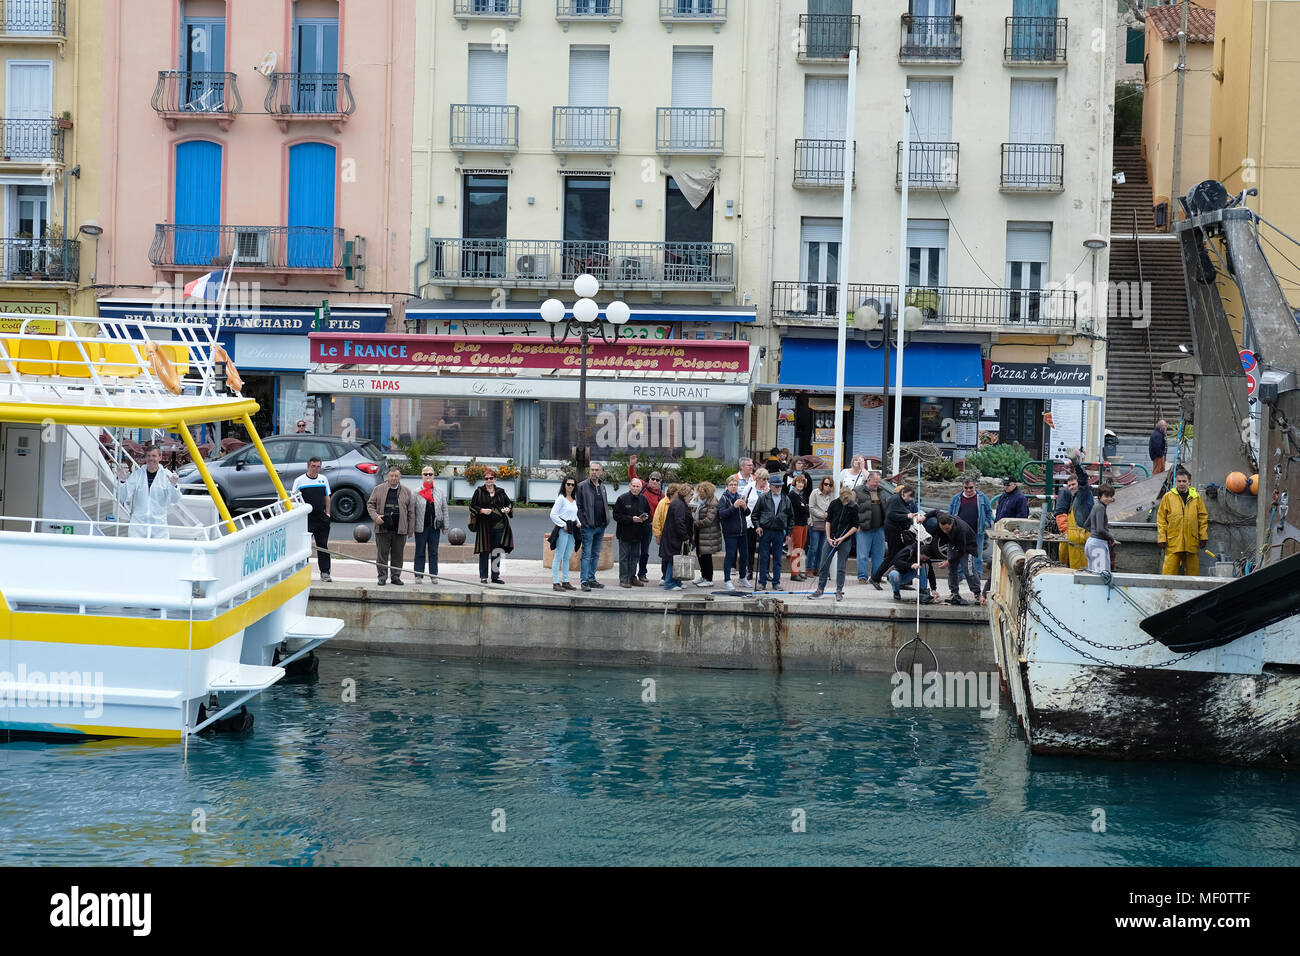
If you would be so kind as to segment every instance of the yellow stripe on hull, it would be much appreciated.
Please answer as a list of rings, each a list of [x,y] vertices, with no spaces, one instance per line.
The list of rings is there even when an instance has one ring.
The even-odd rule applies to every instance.
[[[234,421],[257,413],[260,405],[251,398],[219,404],[184,405],[154,408],[128,408],[108,406],[67,404],[42,404],[23,402],[0,402],[0,421],[39,424],[52,422],[56,424],[155,429],[223,421]]]
[[[182,731],[175,729],[163,729],[116,727],[89,725],[80,725],[58,724],[62,728],[66,728],[71,733],[108,737],[163,740],[180,740]]]

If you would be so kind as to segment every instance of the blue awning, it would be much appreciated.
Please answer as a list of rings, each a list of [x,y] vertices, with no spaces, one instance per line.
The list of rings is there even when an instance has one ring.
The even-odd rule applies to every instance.
[[[913,393],[953,395],[983,392],[984,374],[981,346],[976,343],[949,343],[913,342],[904,349],[904,389]],[[837,340],[787,338],[782,341],[779,383],[782,389],[824,392],[835,390],[836,379]],[[852,393],[877,393],[882,390],[882,350],[869,348],[863,341],[851,340],[846,343],[845,390]],[[895,384],[896,352],[889,348],[890,387]]]

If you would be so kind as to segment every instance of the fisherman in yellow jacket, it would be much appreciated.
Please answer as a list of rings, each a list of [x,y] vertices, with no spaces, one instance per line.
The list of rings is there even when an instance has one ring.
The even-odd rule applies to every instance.
[[[1191,474],[1180,465],[1176,471],[1175,486],[1162,498],[1157,514],[1158,544],[1165,548],[1165,558],[1162,575],[1199,575],[1199,552],[1208,545],[1208,514],[1204,501],[1190,484]]]

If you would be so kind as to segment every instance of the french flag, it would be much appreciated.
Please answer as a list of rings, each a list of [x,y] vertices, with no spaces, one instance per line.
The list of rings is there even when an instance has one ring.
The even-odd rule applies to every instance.
[[[215,302],[219,297],[220,289],[224,279],[225,271],[214,271],[199,277],[184,286],[184,294],[186,298],[197,298]]]

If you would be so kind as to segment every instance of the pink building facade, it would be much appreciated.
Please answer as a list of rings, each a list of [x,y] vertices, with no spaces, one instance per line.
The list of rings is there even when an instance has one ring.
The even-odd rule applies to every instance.
[[[264,434],[295,431],[298,422],[353,420],[358,436],[388,439],[387,413],[378,401],[334,399],[350,407],[323,409],[304,390],[309,334],[327,303],[324,328],[340,332],[401,330],[408,288],[415,0],[105,0],[100,148],[105,186],[102,194],[97,297],[100,316],[186,313],[193,321],[212,322],[216,305],[200,311],[179,292],[186,282],[214,270],[234,270],[221,337],[262,411],[257,425]]]

